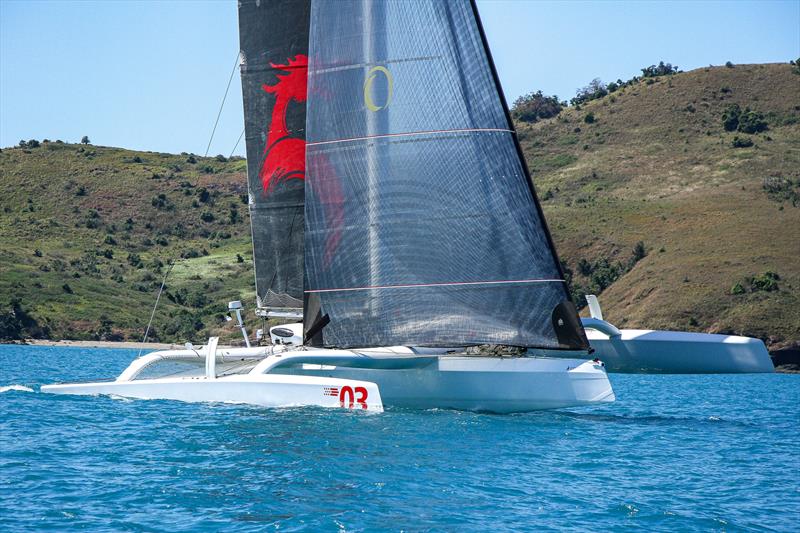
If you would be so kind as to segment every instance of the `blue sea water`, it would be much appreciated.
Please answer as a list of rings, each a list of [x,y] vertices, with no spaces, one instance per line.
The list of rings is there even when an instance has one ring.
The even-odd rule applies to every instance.
[[[800,375],[611,376],[619,401],[597,407],[501,416],[451,411],[390,410],[380,415],[316,409],[272,410],[243,406],[45,395],[36,391],[44,383],[115,376],[137,353],[127,350],[0,346],[0,388],[19,384],[35,391],[8,390],[0,394],[0,529],[4,531],[50,530],[143,531],[356,531],[369,530],[514,531],[638,529],[652,531],[800,531]]]

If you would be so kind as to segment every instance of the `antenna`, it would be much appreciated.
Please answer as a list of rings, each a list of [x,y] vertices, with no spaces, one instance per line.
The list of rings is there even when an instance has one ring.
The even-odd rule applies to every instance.
[[[230,301],[228,304],[229,311],[234,311],[238,320],[238,324],[241,330],[247,348],[251,347],[246,329],[243,323],[241,315],[242,304],[241,301]]]

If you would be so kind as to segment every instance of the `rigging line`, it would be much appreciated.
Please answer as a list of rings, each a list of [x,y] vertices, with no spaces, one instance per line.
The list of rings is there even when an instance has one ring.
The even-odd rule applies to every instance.
[[[244,128],[229,156],[229,160],[232,157],[242,138],[245,132]]]
[[[163,278],[161,286],[149,320],[141,346],[137,357],[140,357],[145,344],[147,340],[153,319],[162,293],[164,289],[167,278],[175,264],[174,260],[171,260]]]
[[[229,89],[231,83],[240,59],[240,51],[237,51],[236,59],[232,70],[229,79],[214,125],[204,156],[207,157],[209,152],[212,141],[225,103]]]

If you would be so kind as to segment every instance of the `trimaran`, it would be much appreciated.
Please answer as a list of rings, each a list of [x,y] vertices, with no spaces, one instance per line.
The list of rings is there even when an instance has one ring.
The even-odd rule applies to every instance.
[[[379,411],[386,405],[417,408],[446,408],[508,412],[587,405],[616,399],[603,363],[595,357],[573,303],[523,157],[473,0],[399,0],[239,0],[239,23],[249,191],[258,309],[263,318],[284,318],[290,323],[270,328],[271,345],[241,348],[220,347],[213,336],[204,347],[153,352],[138,358],[114,381],[42,386],[42,392],[73,394],[109,394],[133,398],[246,403],[274,407],[317,406]],[[597,316],[587,325],[608,335],[605,352],[614,357],[613,331]],[[148,377],[162,367],[161,377]]]

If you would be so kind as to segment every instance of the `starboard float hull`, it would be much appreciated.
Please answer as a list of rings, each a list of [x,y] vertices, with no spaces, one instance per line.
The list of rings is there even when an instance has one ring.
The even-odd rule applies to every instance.
[[[594,354],[605,362],[608,372],[617,373],[680,374],[727,373],[770,373],[775,371],[765,344],[758,339],[739,336],[685,332],[642,330],[619,330],[619,335],[608,335],[587,327],[587,335],[591,345],[595,350]]]

